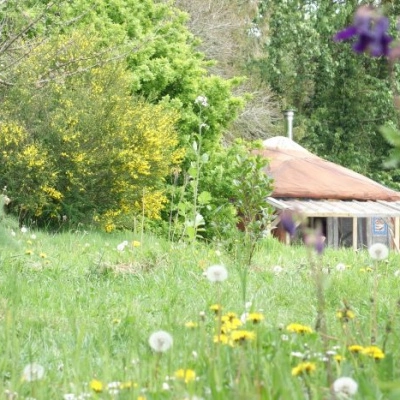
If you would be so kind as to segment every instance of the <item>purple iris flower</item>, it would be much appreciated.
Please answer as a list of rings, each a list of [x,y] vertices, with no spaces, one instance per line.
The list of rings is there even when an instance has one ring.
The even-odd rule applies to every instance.
[[[295,235],[296,229],[296,225],[293,216],[293,212],[289,210],[283,210],[280,215],[280,219],[282,224],[283,229],[292,237]]]
[[[355,16],[353,25],[339,32],[334,36],[334,40],[337,41],[346,40],[354,37],[358,38],[357,42],[353,45],[353,50],[359,53],[365,52],[369,52],[371,56],[376,57],[389,55],[390,50],[388,45],[391,43],[392,39],[387,32],[389,28],[389,22],[387,18],[380,15],[368,6],[363,6],[358,9]]]

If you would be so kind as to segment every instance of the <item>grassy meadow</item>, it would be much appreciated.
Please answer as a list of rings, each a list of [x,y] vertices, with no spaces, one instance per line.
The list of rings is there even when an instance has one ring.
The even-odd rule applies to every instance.
[[[214,245],[172,243],[148,235],[138,236],[130,232],[109,234],[79,230],[67,233],[51,234],[17,227],[13,222],[3,220],[0,232],[0,344],[0,399],[177,399],[364,399],[400,399],[400,374],[399,255],[391,252],[387,260],[377,262],[371,259],[367,251],[335,250],[327,249],[320,258],[301,247],[286,247],[270,237],[262,240],[250,267],[241,265],[239,248],[228,253]],[[212,283],[205,274],[211,265],[224,265],[228,273],[227,280]],[[148,340],[151,334],[167,331],[159,348]],[[353,378],[340,386],[332,386],[338,377]]]

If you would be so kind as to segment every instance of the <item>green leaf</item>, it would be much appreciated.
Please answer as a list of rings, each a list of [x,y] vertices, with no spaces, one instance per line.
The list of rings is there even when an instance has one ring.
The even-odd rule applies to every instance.
[[[210,192],[206,191],[204,191],[200,193],[198,197],[198,203],[202,205],[206,205],[207,204],[212,200],[212,196]]]

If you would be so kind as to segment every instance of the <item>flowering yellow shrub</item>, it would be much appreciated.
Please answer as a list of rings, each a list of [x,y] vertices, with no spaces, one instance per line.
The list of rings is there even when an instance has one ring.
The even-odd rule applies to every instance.
[[[5,103],[5,110],[19,121],[14,124],[3,124],[0,128],[0,144],[3,150],[3,162],[0,168],[0,178],[2,183],[9,186],[11,181],[3,172],[12,171],[19,165],[20,175],[14,174],[13,181],[17,186],[10,187],[9,196],[13,199],[18,213],[23,207],[27,217],[41,218],[48,217],[60,219],[64,215],[76,222],[95,221],[109,232],[123,225],[136,216],[143,216],[154,219],[158,218],[166,200],[163,190],[164,180],[179,163],[184,155],[182,150],[178,148],[178,140],[175,128],[178,118],[177,114],[159,105],[154,105],[132,98],[129,91],[130,77],[123,62],[109,63],[88,68],[89,61],[81,60],[75,66],[68,64],[65,75],[49,81],[43,87],[35,85],[34,93],[28,94],[25,84],[10,90],[10,97]],[[24,82],[35,79],[32,71],[41,72],[41,57],[55,57],[53,62],[59,65],[67,60],[64,52],[68,52],[68,59],[78,59],[91,46],[95,46],[95,40],[90,44],[86,38],[75,33],[73,39],[60,37],[58,43],[45,43],[34,50],[20,74]],[[13,100],[22,96],[29,96],[21,115],[16,115]],[[9,153],[12,147],[15,152],[12,158]],[[79,73],[75,73],[71,68],[79,69]],[[58,53],[54,48],[62,48]]]

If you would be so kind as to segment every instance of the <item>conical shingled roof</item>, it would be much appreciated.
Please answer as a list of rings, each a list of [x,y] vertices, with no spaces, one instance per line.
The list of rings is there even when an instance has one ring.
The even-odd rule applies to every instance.
[[[274,188],[272,196],[278,198],[336,199],[341,200],[377,200],[400,201],[400,193],[390,189],[360,174],[341,166],[323,159],[311,153],[297,143],[286,137],[279,136],[263,141],[264,149],[256,151],[271,160],[265,172],[274,179]]]

